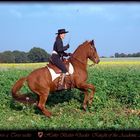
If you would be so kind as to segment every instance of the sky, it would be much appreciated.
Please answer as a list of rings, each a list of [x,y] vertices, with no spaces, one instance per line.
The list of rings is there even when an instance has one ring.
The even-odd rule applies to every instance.
[[[114,55],[116,52],[121,53],[133,53],[140,52],[140,2],[41,2],[37,2],[0,2],[0,52],[11,50],[11,51],[16,50],[28,52],[32,47],[38,47],[43,49],[50,53],[52,52],[55,39],[56,35],[58,29],[64,28],[69,32],[66,36],[63,42],[65,46],[65,44],[70,43],[70,48],[66,51],[72,53],[77,47],[85,41],[94,39],[96,48],[98,52],[99,56],[106,56],[108,57]]]

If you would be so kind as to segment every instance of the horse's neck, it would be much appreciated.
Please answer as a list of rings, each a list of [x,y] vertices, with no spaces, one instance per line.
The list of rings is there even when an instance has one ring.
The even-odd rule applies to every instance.
[[[73,57],[78,60],[80,60],[78,61],[85,65],[87,65],[87,56],[86,52],[83,47],[79,47],[73,54]]]

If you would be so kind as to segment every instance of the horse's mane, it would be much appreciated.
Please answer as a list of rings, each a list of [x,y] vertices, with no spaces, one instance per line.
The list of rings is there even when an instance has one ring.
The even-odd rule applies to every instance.
[[[76,50],[75,50],[73,54],[75,54],[79,49],[80,48],[88,44],[90,42],[86,40],[86,41],[79,45]]]

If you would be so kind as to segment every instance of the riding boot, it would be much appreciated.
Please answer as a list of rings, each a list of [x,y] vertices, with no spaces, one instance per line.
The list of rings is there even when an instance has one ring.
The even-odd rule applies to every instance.
[[[62,90],[65,89],[64,85],[63,85],[66,74],[67,73],[62,73],[62,76],[60,77],[61,79],[60,78],[61,82],[60,80],[58,87],[58,90]]]

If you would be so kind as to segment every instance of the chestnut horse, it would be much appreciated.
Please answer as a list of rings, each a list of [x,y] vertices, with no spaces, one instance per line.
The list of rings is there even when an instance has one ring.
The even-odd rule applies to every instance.
[[[86,82],[88,77],[87,68],[87,66],[88,58],[94,62],[96,64],[98,64],[100,60],[95,47],[93,39],[92,41],[86,41],[82,44],[78,46],[78,47],[71,56],[67,59],[72,65],[74,69],[74,72],[71,74],[66,76],[65,79],[65,84],[67,85],[67,89],[74,88],[76,88],[84,92],[84,99],[83,104],[82,106],[85,111],[87,107],[87,104],[91,105],[93,100],[93,97],[95,92],[95,88],[93,84],[89,84]],[[51,93],[55,91],[57,91],[57,87],[60,75],[59,77],[58,77],[54,80],[52,80],[52,76],[48,67],[49,66],[44,66],[46,67],[39,68],[31,72],[27,77],[23,77],[21,78],[13,85],[12,90],[12,95],[15,100],[22,102],[28,102],[33,103],[34,101],[28,96],[24,94],[20,94],[19,91],[22,87],[25,82],[27,82],[27,84],[31,91],[39,96],[39,101],[37,104],[37,106],[42,112],[45,116],[50,117],[52,113],[47,110],[45,106],[49,93]],[[88,98],[88,89],[92,90],[91,91]]]

